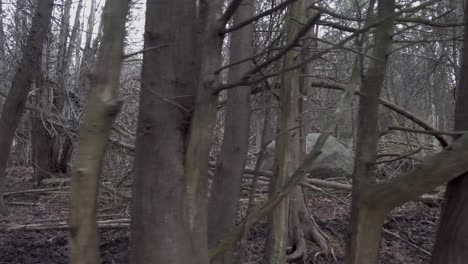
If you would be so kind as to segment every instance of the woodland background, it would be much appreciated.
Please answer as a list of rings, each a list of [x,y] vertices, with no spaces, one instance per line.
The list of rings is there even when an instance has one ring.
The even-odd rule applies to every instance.
[[[10,0],[0,2],[0,195],[0,252],[8,263],[259,263],[450,263],[465,263],[468,258],[468,178],[464,175],[468,170],[468,63],[465,0],[283,0],[233,0],[229,1],[143,0]],[[318,169],[330,138],[352,153],[353,164],[349,169],[338,166],[325,174]],[[312,133],[320,135],[311,151],[306,151],[306,137]]]

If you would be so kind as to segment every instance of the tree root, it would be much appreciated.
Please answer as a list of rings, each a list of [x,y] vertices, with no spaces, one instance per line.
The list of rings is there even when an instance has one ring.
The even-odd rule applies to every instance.
[[[297,190],[291,195],[290,203],[289,222],[289,236],[292,252],[288,252],[287,261],[290,262],[301,260],[305,263],[309,257],[309,253],[307,247],[307,240],[309,240],[316,244],[319,248],[319,252],[313,257],[316,258],[319,256],[328,256],[332,255],[332,251],[329,245],[329,240],[328,235],[323,232],[318,225],[309,210],[306,204],[303,191],[301,187],[296,187]]]

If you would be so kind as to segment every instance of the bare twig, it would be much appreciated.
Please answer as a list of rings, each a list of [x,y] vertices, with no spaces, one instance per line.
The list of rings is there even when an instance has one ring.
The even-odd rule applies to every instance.
[[[239,29],[261,18],[265,16],[267,16],[279,10],[283,9],[297,0],[286,0],[280,4],[270,9],[256,15],[251,18],[244,21],[238,23],[220,32],[223,34],[229,33]]]
[[[373,165],[378,164],[387,163],[397,161],[401,159],[407,158],[411,156],[416,154],[422,150],[424,148],[419,148],[409,153],[397,156],[396,158],[386,160],[376,161],[372,163]]]
[[[146,48],[142,50],[127,54],[123,55],[123,57],[121,58],[126,59],[135,56],[139,54],[145,53],[151,51],[157,50],[168,46],[167,44],[163,44],[158,46]]]
[[[381,104],[390,109],[407,118],[420,126],[426,130],[431,131],[436,131],[436,129],[414,114],[382,98],[378,100]],[[338,90],[343,90],[347,89],[347,86],[342,84],[329,82],[325,81],[316,81],[311,84],[312,87],[324,88]],[[446,139],[439,134],[435,134],[434,136],[440,143],[442,147],[446,147],[448,143]],[[361,94],[358,90],[353,93],[360,96]]]

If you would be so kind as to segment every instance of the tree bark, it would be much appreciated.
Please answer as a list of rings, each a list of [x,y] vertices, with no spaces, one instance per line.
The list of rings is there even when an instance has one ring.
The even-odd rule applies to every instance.
[[[329,255],[328,238],[320,229],[309,209],[302,186],[296,186],[295,190],[291,195],[290,199],[289,218],[289,235],[290,247],[294,250],[287,255],[288,261],[301,259],[305,260],[308,255],[307,240],[310,240],[319,246],[321,254]],[[308,76],[313,76],[314,72],[314,62],[308,62],[300,70],[300,75],[293,77],[299,79],[299,91],[300,95],[297,99],[298,115],[296,118],[300,119],[299,140],[299,145],[300,161],[304,160],[306,153],[306,139],[308,134],[312,131],[311,127],[312,113],[311,109],[313,105],[309,99],[310,91],[307,87],[311,86],[312,79]],[[303,40],[299,43],[301,46],[300,60],[307,59],[317,47],[317,43],[311,39],[315,38],[314,27],[311,27],[305,35]],[[297,20],[308,20],[318,15],[318,12],[312,9],[308,10],[309,3],[305,1],[299,1],[302,7],[298,15]]]
[[[250,112],[250,91],[248,87],[239,87],[228,90],[227,95],[227,103],[225,115],[225,125],[223,141],[218,161],[216,165],[215,174],[209,204],[208,232],[209,246],[211,248],[217,245],[225,235],[235,227],[235,222],[237,214],[237,209],[240,196],[242,179],[249,142]],[[237,61],[253,55],[253,24],[251,24],[231,34],[230,61]],[[250,1],[244,1],[234,15],[233,19],[234,23],[246,20],[253,16],[253,3]],[[230,68],[229,79],[232,81],[238,80],[246,72],[251,68],[251,63],[247,62]],[[234,250],[232,249],[210,263],[232,263],[236,257],[233,256]]]
[[[185,167],[185,156],[196,87],[198,80],[199,63],[196,54],[200,52],[196,48],[196,9],[194,1],[176,0],[147,0],[144,48],[149,48],[163,44],[168,44],[164,51],[152,51],[143,53],[142,85],[138,118],[133,188],[130,257],[130,262],[135,264],[158,263],[199,263],[194,257],[199,245],[192,245],[186,212],[186,191],[184,187],[187,181]]]
[[[34,111],[32,113],[31,132],[32,162],[33,160],[34,175],[33,179],[36,185],[40,185],[43,179],[49,177],[52,171],[51,166],[52,162],[50,154],[51,154],[51,147],[53,142],[48,130],[46,128],[47,121],[46,121],[41,113]],[[37,79],[38,93],[35,97],[35,104],[40,108],[48,106],[48,98],[49,88],[44,81],[44,72],[40,69],[38,69],[40,75]]]
[[[361,89],[362,94],[360,98],[358,118],[358,133],[357,137],[355,161],[353,176],[352,205],[351,212],[350,235],[347,245],[347,253],[346,262],[350,264],[370,264],[377,263],[379,244],[381,234],[381,230],[386,211],[382,209],[366,206],[367,200],[363,198],[362,192],[375,182],[375,177],[371,163],[375,161],[377,153],[377,144],[379,135],[378,128],[378,109],[380,93],[385,76],[388,57],[392,46],[392,39],[395,4],[395,0],[380,0],[378,3],[378,12],[379,18],[388,18],[376,27],[375,40],[373,55],[374,60],[371,61],[369,67],[362,80]]]
[[[13,137],[24,111],[28,93],[31,89],[31,85],[37,76],[37,69],[42,51],[44,41],[49,28],[54,0],[38,1],[38,6],[32,21],[32,25],[28,35],[27,43],[23,51],[23,56],[14,76],[11,88],[5,102],[0,120],[0,215],[7,213],[2,194],[1,193],[4,185],[5,171],[12,144]]]
[[[233,0],[226,9],[225,13],[222,13],[223,0],[200,0],[198,5],[200,24],[199,50],[200,54],[200,80],[197,87],[193,118],[192,117],[187,149],[185,156],[185,166],[187,181],[185,186],[186,194],[186,214],[188,218],[191,245],[196,249],[193,263],[201,264],[209,262],[207,230],[208,226],[207,211],[208,173],[209,154],[211,149],[213,130],[216,120],[218,94],[214,89],[220,85],[219,71],[217,71],[221,66],[221,53],[223,38],[222,31],[240,3],[240,0]]]
[[[432,264],[450,263],[451,264],[460,264],[465,263],[468,258],[468,225],[466,224],[468,220],[468,172],[449,182],[447,186],[445,199],[441,214],[431,261]],[[464,19],[465,21],[463,47],[461,57],[461,67],[460,78],[456,92],[455,119],[454,130],[459,131],[468,130],[468,35],[468,26],[465,25],[468,21],[468,6],[465,5]]]
[[[71,229],[70,244],[70,259],[72,264],[79,264],[83,263],[92,264],[100,263],[99,256],[99,248],[96,218],[98,188],[100,175],[108,139],[115,119],[120,110],[121,101],[118,97],[118,92],[120,85],[120,76],[125,34],[125,23],[130,1],[126,0],[108,0],[105,5],[102,18],[104,27],[95,73],[92,77],[92,86],[84,116],[79,132],[77,153],[72,168],[70,222]]]
[[[278,125],[278,131],[279,135],[276,150],[275,172],[269,186],[270,198],[282,189],[290,175],[299,167],[301,154],[300,139],[300,133],[299,129],[290,131],[290,128],[300,125],[298,108],[300,99],[299,82],[300,69],[283,73],[281,77],[280,108],[280,113]],[[269,224],[266,245],[266,250],[263,262],[271,264],[283,264],[286,260],[286,250],[288,235],[288,225],[289,199],[284,199],[272,213],[269,219]],[[286,21],[287,42],[290,43],[295,39],[299,31],[301,18],[302,1],[298,1],[290,5],[287,10]],[[292,50],[287,52],[283,59],[283,68],[287,68],[292,65],[296,64],[299,58],[299,52]]]

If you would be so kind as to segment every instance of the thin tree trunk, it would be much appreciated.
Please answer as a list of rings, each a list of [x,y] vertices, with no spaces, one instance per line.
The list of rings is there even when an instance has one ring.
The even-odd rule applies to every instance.
[[[259,180],[261,168],[263,163],[267,146],[272,133],[270,128],[271,124],[270,114],[272,106],[272,96],[269,91],[264,94],[264,106],[265,110],[264,115],[263,125],[261,129],[261,137],[259,145],[259,151],[256,162],[255,167],[253,174],[249,197],[245,217],[245,219],[253,212],[254,208],[255,198]],[[247,248],[247,243],[249,232],[251,230],[245,229],[242,233],[239,244],[238,251],[239,251],[234,263],[239,264],[243,261]]]
[[[226,234],[234,228],[237,214],[237,209],[240,196],[242,179],[249,142],[250,112],[250,91],[248,87],[239,87],[228,90],[227,97],[226,115],[223,142],[215,171],[215,175],[209,203],[208,236],[210,248],[216,246]],[[253,55],[253,24],[252,24],[232,33],[231,38],[230,57],[231,61],[237,61]],[[247,20],[253,16],[253,3],[250,1],[244,1],[234,15],[233,23]],[[251,68],[251,63],[244,63],[231,68],[229,74],[229,79],[232,81],[238,80],[246,72]],[[234,257],[234,249],[231,249],[223,255],[212,261],[212,263],[226,264],[233,263]]]
[[[378,107],[381,88],[384,80],[388,57],[392,46],[392,39],[395,4],[395,0],[378,0],[378,12],[379,18],[390,17],[376,27],[375,42],[373,56],[374,60],[371,61],[369,67],[362,80],[361,89],[362,96],[360,99],[358,121],[359,119],[355,165],[353,176],[352,205],[350,229],[350,237],[347,246],[347,253],[346,262],[350,264],[373,264],[377,263],[382,226],[386,212],[386,208],[380,207],[375,208],[367,205],[368,201],[362,196],[362,192],[370,185],[375,182],[374,167],[370,165],[376,158],[377,153],[378,131]]]
[[[468,173],[463,174],[448,183],[446,193],[445,201],[442,210],[431,262],[433,264],[460,264],[465,263],[468,258],[468,225],[466,224],[468,220]],[[456,92],[455,119],[454,130],[459,131],[468,130],[468,26],[465,25],[468,21],[468,5],[465,5],[464,21],[465,20],[463,47],[461,58],[461,65],[460,78]]]
[[[92,78],[93,89],[91,90],[82,125],[80,127],[77,152],[73,167],[71,186],[71,193],[70,224],[71,228],[70,247],[70,259],[72,264],[79,264],[83,263],[92,264],[100,263],[96,217],[98,188],[102,162],[104,158],[107,143],[112,127],[113,122],[120,110],[121,101],[118,97],[118,92],[120,85],[120,75],[125,34],[125,23],[130,1],[126,0],[107,0],[104,9],[102,18],[104,27],[102,40],[95,73]]]
[[[195,49],[196,45],[195,2],[183,0],[147,0],[144,48],[149,48],[163,44],[168,44],[164,50],[143,53],[142,84],[139,109],[133,184],[130,262],[135,264],[158,263],[198,263],[194,257],[198,244],[192,247],[185,207],[186,191],[184,187],[187,180],[184,167],[187,140],[194,103],[194,96],[198,78],[199,62],[196,55],[199,51]]]
[[[83,7],[83,0],[79,0],[77,5],[77,9],[75,14],[75,18],[72,30],[70,37],[69,44],[67,48],[67,50],[65,54],[65,62],[68,64],[70,63],[72,55],[79,46],[80,43],[77,41],[79,33],[80,27],[80,20],[81,14]],[[68,70],[68,65],[67,67]]]
[[[66,49],[63,65],[64,71],[64,80],[67,80],[69,72],[70,63],[75,50],[79,50],[79,46],[80,44],[78,40],[79,36],[80,22],[81,13],[83,8],[83,0],[79,0],[77,6],[74,23],[70,37],[69,43]],[[60,157],[58,161],[56,166],[57,172],[64,173],[64,174],[68,172],[69,164],[71,160],[72,154],[74,149],[73,140],[70,135],[63,135],[63,142],[61,146]],[[79,73],[79,66],[77,66],[78,71]],[[69,117],[70,120],[74,119]],[[79,62],[79,59],[76,60]]]
[[[27,96],[33,82],[37,76],[37,69],[42,51],[44,41],[46,37],[50,23],[54,0],[44,0],[39,2],[33,19],[31,28],[28,35],[27,43],[23,51],[23,56],[14,77],[10,91],[5,102],[0,120],[0,214],[6,214],[6,208],[3,199],[2,190],[4,185],[5,171],[12,144],[14,134],[24,112]]]
[[[77,84],[78,89],[83,93],[87,93],[89,89],[89,83],[88,76],[94,67],[92,38],[94,30],[95,25],[96,5],[96,0],[91,0],[90,10],[89,12],[86,31],[85,42],[83,53],[79,69]]]

